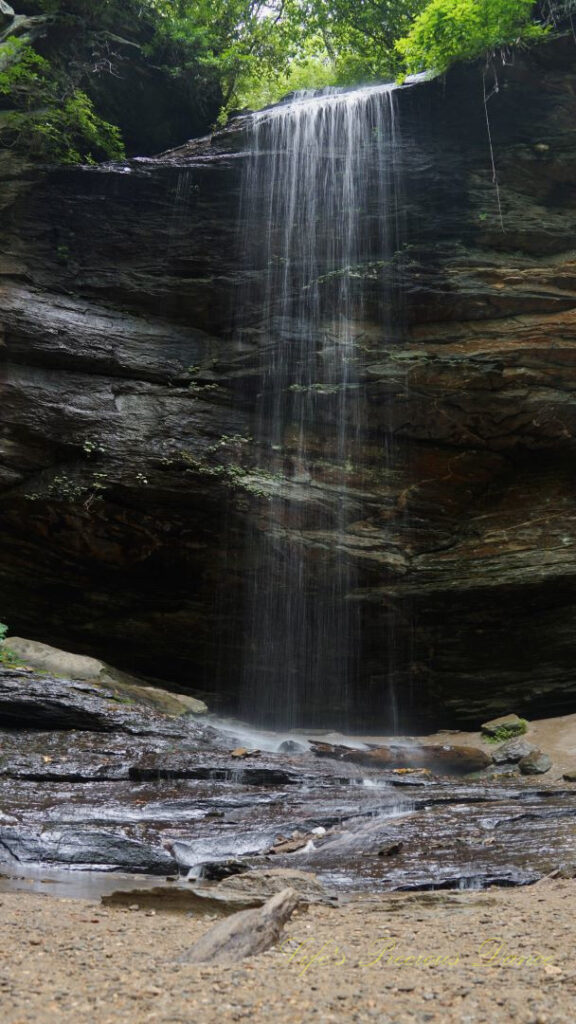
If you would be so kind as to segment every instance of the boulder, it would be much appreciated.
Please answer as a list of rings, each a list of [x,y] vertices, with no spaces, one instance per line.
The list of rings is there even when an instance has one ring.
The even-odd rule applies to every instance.
[[[379,747],[360,749],[315,742],[311,744],[311,749],[317,756],[333,758],[366,766],[391,770],[409,768],[425,768],[438,774],[461,775],[483,770],[492,763],[492,758],[485,752],[477,748],[446,745],[426,745],[417,743],[395,744]]]
[[[234,962],[265,951],[277,941],[285,924],[299,904],[299,895],[291,889],[286,888],[270,898],[260,909],[243,911],[216,925],[202,937],[182,959],[188,963],[219,963]]]
[[[302,897],[310,901],[317,901],[327,898],[327,892],[314,873],[292,869],[277,868],[269,870],[254,870],[248,873],[227,878],[220,883],[218,890],[222,893],[234,893],[246,896],[255,896],[266,898],[283,890],[288,886]]]
[[[522,774],[527,775],[537,775],[544,774],[550,770],[552,766],[552,760],[547,754],[538,749],[534,749],[519,761],[519,767]]]
[[[268,852],[272,855],[281,854],[283,855],[301,851],[308,845],[309,840],[307,837],[286,839],[282,837],[283,838],[278,839]]]
[[[62,650],[34,640],[9,636],[5,642],[6,649],[18,659],[37,671],[77,680],[84,680],[111,686],[119,693],[155,708],[169,715],[196,714],[203,714],[207,712],[207,705],[202,701],[188,695],[174,694],[124,673],[108,665],[99,659]]]
[[[535,750],[534,745],[522,738],[514,738],[500,745],[493,753],[493,761],[497,764],[503,764],[516,763],[533,752]]]
[[[298,754],[305,753],[308,749],[306,744],[290,739],[282,741],[277,750],[282,753],[293,754]]]
[[[170,718],[148,707],[118,696],[114,690],[104,686],[47,675],[33,674],[22,668],[4,668],[0,664],[0,726],[22,729],[36,728],[88,730],[98,732],[125,732],[133,734],[153,734],[178,737],[191,735],[192,727],[176,718]]]
[[[527,725],[526,721],[515,714],[509,714],[489,721],[482,724],[481,729],[482,734],[490,739],[506,739],[525,734],[527,730]]]
[[[78,868],[165,875],[173,872],[176,866],[174,860],[165,850],[128,838],[120,833],[107,830],[83,828],[71,826],[67,828],[49,828],[39,831],[17,826],[0,827],[0,860],[10,862],[42,864],[53,866],[74,866]]]
[[[16,636],[6,638],[5,646],[8,651],[29,666],[40,672],[48,674],[64,676],[70,679],[97,681],[105,670],[105,664],[97,659],[61,650],[40,642]]]

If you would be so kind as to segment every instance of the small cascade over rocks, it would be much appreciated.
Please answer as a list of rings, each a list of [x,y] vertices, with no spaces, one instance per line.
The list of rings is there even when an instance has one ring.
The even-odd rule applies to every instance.
[[[254,431],[269,498],[261,518],[249,527],[242,712],[247,720],[282,728],[313,724],[345,725],[359,696],[359,669],[362,640],[358,603],[355,599],[357,552],[362,537],[353,528],[363,517],[365,496],[357,465],[366,430],[365,397],[361,374],[366,338],[364,283],[384,261],[390,262],[399,244],[398,190],[400,181],[396,94],[394,86],[380,85],[344,92],[329,90],[319,95],[300,94],[289,102],[255,114],[242,190],[240,236],[246,279],[240,299],[243,329],[258,341],[260,360]],[[381,336],[394,331],[391,296],[379,299]]]

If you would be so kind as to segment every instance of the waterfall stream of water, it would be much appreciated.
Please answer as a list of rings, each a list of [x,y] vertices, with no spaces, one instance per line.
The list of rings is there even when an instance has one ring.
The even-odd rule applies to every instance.
[[[285,727],[308,724],[321,718],[333,725],[345,724],[357,695],[362,637],[358,603],[353,598],[357,577],[358,536],[353,528],[363,515],[363,486],[356,467],[366,424],[362,370],[365,323],[365,284],[381,261],[390,260],[398,244],[396,189],[398,155],[395,89],[389,85],[303,97],[255,115],[242,189],[241,240],[249,281],[242,298],[260,353],[254,436],[271,496],[249,537],[242,712],[251,721]]]

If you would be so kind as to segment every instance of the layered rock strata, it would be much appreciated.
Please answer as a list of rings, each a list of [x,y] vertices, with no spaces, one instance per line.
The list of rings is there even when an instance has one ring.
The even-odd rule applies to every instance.
[[[338,542],[356,565],[363,643],[356,726],[388,719],[392,699],[400,709],[400,725],[478,721],[501,712],[556,713],[573,708],[576,697],[576,551],[573,479],[576,375],[576,169],[574,40],[568,35],[492,68],[457,68],[444,79],[407,87],[397,96],[403,153],[398,201],[404,241],[392,260],[367,259],[354,271],[366,297],[361,334],[360,374],[369,413],[348,484],[360,495],[358,517]],[[157,158],[101,167],[43,171],[6,166],[0,201],[4,227],[0,249],[1,418],[0,439],[0,609],[14,631],[102,657],[125,669],[210,694],[210,704],[235,705],[244,626],[241,612],[250,565],[244,545],[248,525],[266,529],[266,497],[282,487],[294,502],[287,535],[330,560],[336,536],[313,531],[314,502],[337,509],[336,468],[329,454],[334,425],[318,419],[318,460],[309,467],[313,487],[295,480],[289,435],[280,458],[252,441],[262,339],[257,298],[248,309],[242,294],[258,295],[259,267],[248,265],[237,245],[239,192],[249,121],[239,118],[223,133]],[[328,680],[325,707],[310,708],[310,719],[325,720],[331,705]],[[393,673],[390,669],[390,633],[397,637]]]

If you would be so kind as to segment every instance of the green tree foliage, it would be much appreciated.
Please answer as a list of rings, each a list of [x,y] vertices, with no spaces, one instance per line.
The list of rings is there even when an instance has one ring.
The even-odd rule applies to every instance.
[[[115,66],[114,47],[118,44],[139,54],[149,67],[179,81],[195,102],[202,103],[202,96],[212,96],[212,111],[221,97],[224,112],[235,106],[263,106],[296,89],[388,79],[423,70],[442,72],[455,61],[472,59],[510,44],[541,39],[548,25],[557,24],[576,10],[576,0],[96,0],[35,0],[35,8],[47,17],[47,36],[34,41],[25,35],[5,36],[0,48],[0,143],[39,158],[66,162],[120,158],[123,154],[121,132],[109,120],[122,120],[117,104],[108,107],[108,119],[100,114],[103,89],[93,87],[96,77],[109,74],[122,81],[124,65]],[[79,44],[62,54],[69,39],[84,41],[84,50]]]
[[[155,56],[171,66],[177,74],[196,70],[196,75],[217,76],[221,84],[225,106],[238,102],[240,93],[245,92],[251,82],[265,91],[266,85],[287,75],[293,62],[309,54],[308,40],[312,31],[310,24],[304,20],[300,0],[149,0],[160,17],[151,50]]]
[[[9,38],[0,49],[0,96],[6,97],[7,107],[0,115],[0,145],[21,151],[36,158],[65,163],[86,161],[91,162],[108,158],[122,158],[124,151],[119,130],[98,116],[89,97],[69,81],[56,73],[48,60],[43,57],[22,37]]]
[[[340,84],[340,73],[335,61],[326,51],[322,40],[314,36],[309,41],[308,47],[302,47],[284,69],[279,74],[272,69],[268,75],[260,75],[257,69],[246,71],[240,75],[229,103],[230,106],[257,109],[267,106],[295,91],[311,89],[320,89]],[[221,117],[222,121],[226,116],[226,107]]]
[[[125,152],[119,130],[96,115],[91,101],[83,90],[68,87],[68,83],[60,82],[53,73],[48,61],[23,39],[10,39],[2,49],[3,69],[0,73],[0,94],[8,98],[9,108],[0,118],[0,143],[42,159],[66,163],[92,162],[108,158],[121,158]]]
[[[407,35],[396,43],[396,49],[403,58],[406,69],[409,73],[424,71],[443,72],[455,61],[475,59],[483,54],[510,44],[543,38],[546,29],[532,21],[535,0],[431,0],[416,19]]]
[[[549,24],[556,23],[576,8],[576,0],[481,0],[298,0],[293,0],[292,6],[281,13],[291,45],[288,71],[284,63],[280,74],[269,76],[264,90],[259,62],[236,81],[236,95],[249,104],[256,104],[264,98],[269,103],[291,88],[337,84],[345,85],[397,77],[420,71],[443,72],[455,61],[474,59],[508,45],[542,39]],[[304,26],[307,37],[299,34],[299,27]]]
[[[309,0],[307,7],[307,16],[317,27],[322,36],[327,51],[334,61],[339,79],[346,84],[394,75],[400,67],[399,55],[395,50],[395,41],[409,29],[415,18],[425,8],[426,0]]]

